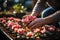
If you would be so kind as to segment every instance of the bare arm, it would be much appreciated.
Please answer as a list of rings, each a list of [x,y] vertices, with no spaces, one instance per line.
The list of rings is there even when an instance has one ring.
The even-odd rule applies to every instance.
[[[35,15],[36,16],[40,14],[41,16],[41,13],[43,10],[45,6],[46,0],[38,0],[32,11],[32,14],[30,15]]]
[[[40,27],[46,24],[48,24],[55,23],[60,21],[60,11],[58,11],[53,14],[47,17],[43,18],[38,18],[31,22],[28,26],[28,27],[32,28],[36,27]]]
[[[58,11],[53,14],[45,18],[45,24],[49,24],[59,22],[60,20],[60,11]]]

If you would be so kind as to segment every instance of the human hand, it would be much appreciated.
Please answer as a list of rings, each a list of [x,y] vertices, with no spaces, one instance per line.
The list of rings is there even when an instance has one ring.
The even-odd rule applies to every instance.
[[[23,15],[22,22],[27,25],[28,24],[37,18],[35,17],[37,16],[25,15],[24,17]]]
[[[43,18],[38,18],[36,19],[29,24],[28,27],[31,28],[41,27],[41,26],[45,25],[45,19]]]

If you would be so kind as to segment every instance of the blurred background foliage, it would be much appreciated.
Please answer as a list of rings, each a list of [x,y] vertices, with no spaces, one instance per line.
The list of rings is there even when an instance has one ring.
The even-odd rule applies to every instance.
[[[32,9],[32,2],[33,4],[32,0],[0,0],[0,11],[1,11],[5,10],[3,9],[10,10],[10,7],[11,9],[14,5],[21,4],[28,9],[27,10],[27,11],[31,11]],[[5,5],[6,7],[3,6]],[[6,6],[6,5],[7,5],[8,6]]]
[[[5,15],[11,15],[9,16],[14,15],[16,17],[22,18],[22,16],[26,14],[30,14],[33,8],[32,5],[33,7],[33,0],[0,0],[0,14],[2,14],[2,16]]]
[[[15,4],[13,7],[14,11],[18,12],[23,13],[28,9],[23,6],[21,5],[23,4]]]

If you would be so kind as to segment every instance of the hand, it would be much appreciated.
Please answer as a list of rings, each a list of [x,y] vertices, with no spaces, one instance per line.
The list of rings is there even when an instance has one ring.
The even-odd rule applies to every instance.
[[[36,16],[33,16],[27,15],[22,18],[24,19],[22,19],[24,24],[28,24],[32,21],[36,19]]]
[[[29,20],[25,18],[28,18],[29,15],[24,15],[22,18],[23,25],[25,25],[26,27],[27,23],[25,23],[29,21]]]
[[[36,19],[29,24],[28,27],[31,28],[40,27],[44,25],[45,23],[45,19],[43,18],[38,18]]]

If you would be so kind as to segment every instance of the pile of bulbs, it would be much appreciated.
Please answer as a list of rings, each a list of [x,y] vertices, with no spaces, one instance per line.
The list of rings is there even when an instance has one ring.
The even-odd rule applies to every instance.
[[[22,37],[20,38],[27,38],[25,39],[33,38],[34,39],[35,38],[40,40],[40,38],[47,37],[54,34],[56,32],[60,33],[60,28],[56,28],[55,26],[51,25],[45,25],[39,28],[30,29],[26,26],[25,28],[24,23],[29,23],[36,19],[36,16],[30,16],[26,17],[25,19],[25,16],[22,20],[18,18],[11,17],[5,18],[7,17],[0,18],[0,23],[3,24],[4,28],[8,29],[8,30],[13,32],[20,35],[17,35]]]

